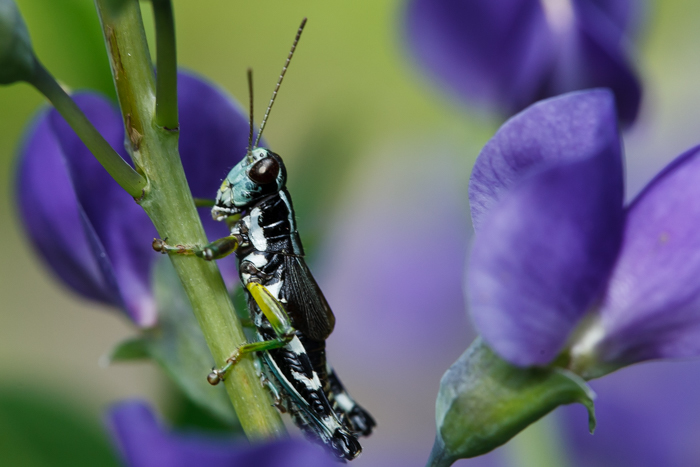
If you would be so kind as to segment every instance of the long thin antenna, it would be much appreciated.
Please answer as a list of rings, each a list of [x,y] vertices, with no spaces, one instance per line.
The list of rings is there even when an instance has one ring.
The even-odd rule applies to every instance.
[[[252,152],[253,147],[254,125],[254,116],[253,93],[253,85],[252,68],[248,68],[247,73],[249,92],[249,129],[248,152],[249,156]]]
[[[294,53],[301,36],[303,30],[308,18],[304,18],[301,23],[288,56],[285,63],[277,83],[266,111],[260,126],[258,134],[253,147],[257,147],[272,107],[286,72]]]

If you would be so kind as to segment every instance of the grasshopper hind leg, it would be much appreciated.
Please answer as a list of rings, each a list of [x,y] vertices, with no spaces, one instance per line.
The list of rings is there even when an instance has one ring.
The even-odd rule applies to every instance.
[[[330,438],[322,438],[304,413],[300,411],[291,411],[295,423],[309,441],[322,445],[327,445],[331,447],[332,454],[343,463],[347,460],[352,460],[358,457],[362,450],[361,446],[355,435],[344,428],[339,427],[334,430]]]
[[[325,341],[317,341],[303,337],[300,337],[305,348],[314,370],[324,382],[324,391],[338,418],[349,430],[361,436],[368,436],[376,424],[372,416],[352,399],[343,386],[334,370],[328,363],[325,351]]]
[[[363,408],[358,404],[352,398],[347,392],[332,367],[328,366],[327,371],[331,397],[335,411],[350,423],[353,432],[361,436],[369,436],[376,425],[374,418]]]

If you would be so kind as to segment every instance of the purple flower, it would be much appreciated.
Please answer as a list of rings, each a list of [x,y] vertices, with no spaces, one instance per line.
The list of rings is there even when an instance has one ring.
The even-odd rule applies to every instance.
[[[131,467],[179,467],[216,466],[301,467],[334,467],[339,464],[325,453],[322,448],[307,442],[289,439],[252,445],[243,440],[234,440],[197,433],[174,433],[162,427],[151,410],[145,403],[136,400],[119,403],[110,409],[108,421],[112,434],[127,465]]]
[[[467,285],[469,306],[478,329],[489,345],[508,361],[521,366],[548,364],[566,348],[571,368],[590,378],[623,366],[646,359],[694,356],[700,354],[700,235],[700,146],[689,150],[664,169],[629,206],[624,207],[621,150],[612,95],[607,89],[572,93],[538,103],[506,122],[481,152],[471,176],[470,191],[471,210],[476,234],[468,267]]]
[[[119,187],[96,160],[56,110],[44,110],[39,113],[25,138],[19,157],[16,189],[20,215],[30,239],[50,268],[68,286],[83,297],[122,308],[137,325],[146,327],[156,323],[156,306],[151,287],[151,270],[158,256],[152,251],[151,242],[157,234],[148,217],[132,198]],[[179,77],[178,95],[180,110],[180,154],[194,197],[212,198],[225,174],[246,152],[248,133],[248,119],[236,104],[221,91],[194,75],[181,73]],[[74,99],[97,129],[122,156],[128,160],[124,145],[124,128],[118,108],[98,94],[83,92],[75,95]],[[226,235],[226,226],[215,222],[205,215],[203,224],[212,239]],[[221,271],[229,284],[236,276],[233,262],[221,262]]]
[[[627,0],[411,0],[407,6],[405,29],[411,51],[418,61],[439,81],[465,100],[482,104],[508,114],[512,114],[541,99],[575,90],[598,87],[607,87],[613,90],[621,120],[630,124],[637,115],[641,94],[641,88],[629,59],[628,44],[640,10],[639,3]]]
[[[590,436],[580,420],[584,417],[579,407],[565,407],[559,412],[565,449],[572,461],[569,465],[580,467],[594,466],[603,467],[631,466],[640,467],[654,467],[661,466],[676,467],[700,465],[700,451],[697,445],[697,439],[700,432],[700,398],[696,397],[700,389],[700,362],[650,363],[631,367],[591,383],[599,396],[596,402],[596,411],[599,424],[595,436]]]

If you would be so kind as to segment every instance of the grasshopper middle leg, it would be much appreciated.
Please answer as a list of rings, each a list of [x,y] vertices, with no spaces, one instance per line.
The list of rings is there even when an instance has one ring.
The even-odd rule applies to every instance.
[[[267,318],[276,334],[278,338],[258,342],[248,343],[241,346],[227,360],[225,365],[219,369],[215,369],[208,375],[207,379],[210,384],[215,385],[224,379],[228,371],[239,361],[246,355],[251,353],[277,349],[285,346],[294,338],[294,329],[291,325],[289,318],[283,306],[271,293],[267,288],[256,282],[251,282],[245,285],[258,306]]]

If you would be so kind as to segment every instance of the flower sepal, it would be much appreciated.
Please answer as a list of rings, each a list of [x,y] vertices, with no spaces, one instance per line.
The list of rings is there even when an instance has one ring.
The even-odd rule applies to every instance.
[[[0,0],[0,84],[11,84],[18,81],[27,81],[33,76],[36,65],[36,60],[27,28],[14,0]]]
[[[174,269],[168,258],[160,257],[153,271],[153,285],[158,314],[157,326],[147,328],[141,328],[140,335],[125,340],[115,346],[103,359],[104,364],[148,360],[152,360],[159,365],[190,400],[210,413],[227,425],[236,426],[239,422],[223,387],[212,387],[206,380],[206,376],[213,366],[214,362],[202,332],[198,325],[186,294]]]
[[[526,427],[542,417],[560,405],[579,403],[587,408],[589,420],[589,431],[593,433],[596,423],[593,400],[595,396],[584,380],[567,370],[557,367],[536,367],[524,368],[513,365],[502,359],[485,344],[481,338],[477,338],[474,342],[447,371],[441,381],[436,407],[437,435],[428,465],[436,467],[448,466],[458,459],[475,457],[486,453],[504,444]]]

